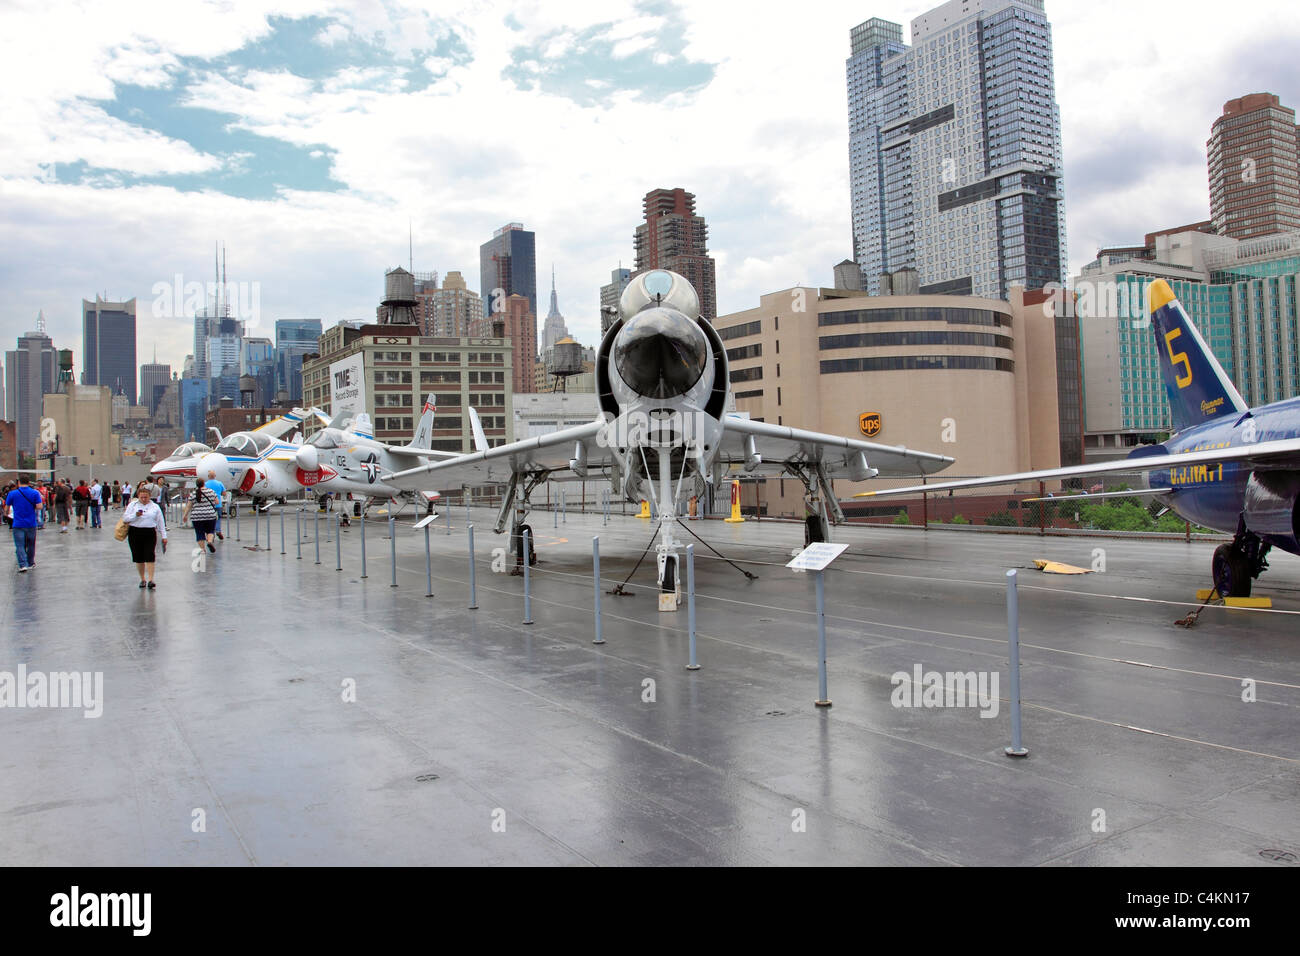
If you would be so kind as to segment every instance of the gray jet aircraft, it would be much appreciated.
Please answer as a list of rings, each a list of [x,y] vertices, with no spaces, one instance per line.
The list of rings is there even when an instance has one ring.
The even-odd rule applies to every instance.
[[[602,339],[596,365],[600,417],[591,423],[382,475],[391,486],[453,488],[468,484],[506,483],[507,488],[494,530],[503,533],[513,510],[512,539],[522,534],[533,488],[554,475],[607,478],[615,494],[631,500],[650,499],[658,509],[657,569],[660,591],[680,594],[678,515],[680,502],[734,475],[791,476],[804,484],[809,513],[804,542],[829,540],[831,524],[844,520],[830,482],[837,477],[859,482],[874,477],[930,474],[949,466],[954,459],[945,456],[754,421],[724,414],[729,388],[727,353],[716,329],[700,315],[698,294],[683,276],[661,269],[635,277],[620,297],[620,316]]]

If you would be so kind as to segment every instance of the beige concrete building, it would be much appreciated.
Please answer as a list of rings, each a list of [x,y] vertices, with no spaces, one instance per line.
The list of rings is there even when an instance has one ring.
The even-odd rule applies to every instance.
[[[108,386],[79,385],[69,382],[64,385],[65,391],[43,395],[42,416],[55,420],[60,456],[77,458],[80,463],[121,464],[120,438],[112,430],[113,402]]]
[[[934,480],[1056,467],[1083,453],[1077,323],[1044,314],[1044,295],[1013,288],[1013,302],[940,295],[876,296],[848,290],[794,288],[762,296],[758,308],[719,317],[715,324],[728,352],[730,376],[738,411],[758,420],[949,455],[957,462]],[[766,515],[802,517],[802,484],[791,478],[742,485],[742,501],[751,508],[759,500]],[[834,483],[841,500],[883,483]],[[876,507],[868,499],[845,505],[846,513],[870,516]],[[885,510],[897,512],[899,505],[891,502]]]
[[[512,391],[512,343],[500,338],[460,337],[423,337],[416,326],[366,325],[357,330],[341,324],[321,334],[322,354],[303,357],[304,406],[332,410],[331,366],[356,357],[363,373],[364,407],[373,420],[377,440],[394,443],[409,443],[427,395],[433,394],[436,407],[432,445],[433,449],[470,452],[473,448],[467,409],[472,406],[478,411],[490,445],[506,443],[513,436]]]

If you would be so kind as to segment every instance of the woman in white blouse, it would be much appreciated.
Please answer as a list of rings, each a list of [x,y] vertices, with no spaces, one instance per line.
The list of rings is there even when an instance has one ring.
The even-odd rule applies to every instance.
[[[167,543],[167,529],[162,511],[158,505],[152,502],[149,486],[142,484],[137,490],[137,496],[126,507],[122,519],[128,526],[128,540],[133,560],[136,564],[140,579],[140,589],[154,589],[155,551],[160,538],[162,548],[165,554]]]

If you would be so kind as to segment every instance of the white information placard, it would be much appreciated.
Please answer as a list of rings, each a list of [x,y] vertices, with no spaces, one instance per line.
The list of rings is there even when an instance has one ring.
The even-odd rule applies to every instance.
[[[848,548],[848,544],[823,542],[809,545],[785,566],[798,571],[822,571]]]

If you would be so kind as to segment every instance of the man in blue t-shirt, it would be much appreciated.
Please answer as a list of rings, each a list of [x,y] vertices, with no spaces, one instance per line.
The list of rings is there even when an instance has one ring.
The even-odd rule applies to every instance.
[[[19,476],[19,486],[6,496],[5,505],[11,517],[13,537],[20,573],[26,572],[35,565],[36,530],[38,522],[38,516],[43,507],[43,499],[41,494],[30,487],[29,480],[26,476]]]
[[[218,503],[216,523],[214,529],[216,536],[219,540],[224,540],[224,535],[221,529],[223,510],[222,502],[226,486],[216,479],[216,474],[214,470],[209,470],[204,487],[215,495]]]

